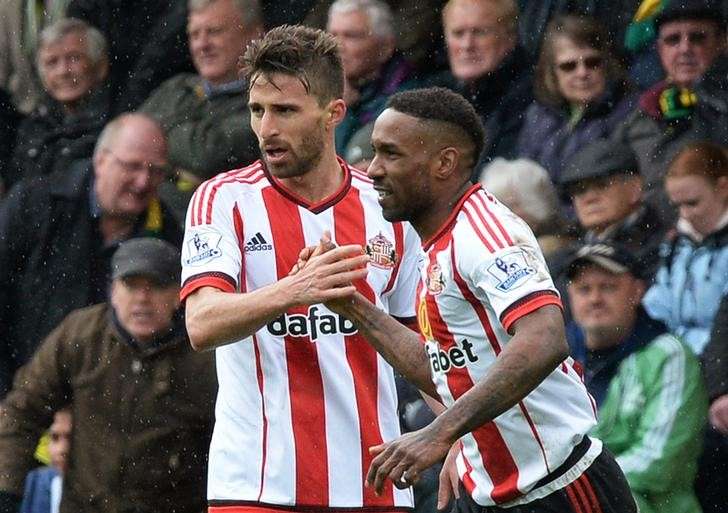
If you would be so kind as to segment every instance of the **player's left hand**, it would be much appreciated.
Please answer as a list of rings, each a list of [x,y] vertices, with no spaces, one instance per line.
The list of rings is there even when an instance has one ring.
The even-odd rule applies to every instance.
[[[289,273],[289,276],[293,276],[303,269],[310,259],[320,255],[337,247],[331,240],[331,235],[329,231],[324,231],[319,243],[315,246],[308,246],[303,248],[299,254],[297,262],[292,268]]]
[[[390,479],[397,488],[405,488],[414,484],[418,481],[422,472],[445,457],[452,445],[452,441],[440,440],[431,425],[420,430],[406,434],[391,442],[369,448],[370,453],[376,455],[371,464],[366,477],[366,486],[373,486],[377,496],[382,493],[386,478]]]

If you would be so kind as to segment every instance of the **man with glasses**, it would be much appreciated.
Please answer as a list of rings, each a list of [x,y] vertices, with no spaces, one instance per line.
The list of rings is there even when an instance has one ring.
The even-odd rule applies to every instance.
[[[119,243],[131,237],[146,235],[163,239],[179,246],[183,232],[157,197],[157,188],[166,176],[167,148],[165,137],[159,125],[149,117],[139,114],[125,114],[106,125],[99,138],[91,161],[79,161],[64,172],[19,183],[0,206],[0,399],[7,393],[16,369],[30,358],[39,343],[70,310],[106,301],[110,258]]]
[[[725,23],[718,0],[681,0],[672,2],[656,16],[657,48],[666,79],[645,92],[640,98],[639,107],[616,133],[614,137],[631,146],[639,160],[640,170],[645,180],[648,201],[659,207],[663,216],[672,219],[674,215],[662,189],[662,180],[668,163],[686,143],[701,140],[709,140],[725,143],[728,136],[728,91],[725,87],[726,73],[718,71],[726,69],[728,59],[724,55],[726,38]],[[721,84],[710,86],[705,83],[716,73],[721,75]]]
[[[604,140],[599,140],[580,151],[570,160],[560,178],[560,186],[572,201],[575,213],[580,226],[583,230],[583,242],[589,244],[608,242],[616,243],[630,250],[640,265],[645,278],[649,281],[656,271],[659,258],[658,249],[669,227],[659,218],[655,209],[643,201],[643,181],[639,173],[637,158],[629,147]]]

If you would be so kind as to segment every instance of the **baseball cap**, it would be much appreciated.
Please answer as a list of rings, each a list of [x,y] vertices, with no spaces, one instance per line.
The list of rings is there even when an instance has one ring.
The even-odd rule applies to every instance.
[[[632,256],[630,252],[620,246],[606,242],[583,245],[574,251],[569,260],[567,267],[567,276],[569,279],[573,278],[577,271],[586,263],[593,264],[615,274],[620,274],[629,273],[640,279],[642,271],[639,262]]]
[[[659,32],[660,26],[666,23],[677,20],[713,20],[721,24],[725,22],[721,8],[720,2],[715,0],[671,0],[668,5],[657,14],[654,19],[655,29]]]
[[[122,243],[113,255],[111,265],[112,279],[126,278],[132,276],[142,276],[147,277],[161,285],[169,285],[179,283],[181,270],[180,255],[178,249],[168,242],[154,238],[145,237],[131,239]]]
[[[559,182],[562,187],[567,188],[577,182],[587,179],[604,177],[616,174],[639,174],[639,165],[637,159],[631,148],[618,142],[602,139],[591,143],[572,157],[559,178]]]

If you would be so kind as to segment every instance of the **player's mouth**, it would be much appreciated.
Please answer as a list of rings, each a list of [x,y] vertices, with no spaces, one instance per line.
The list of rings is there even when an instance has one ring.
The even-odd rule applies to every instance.
[[[287,150],[283,148],[275,147],[267,147],[263,149],[266,156],[266,160],[270,163],[274,164],[279,162],[287,155]]]
[[[378,199],[380,202],[389,197],[393,194],[390,190],[378,187],[375,186],[374,188],[378,195]]]

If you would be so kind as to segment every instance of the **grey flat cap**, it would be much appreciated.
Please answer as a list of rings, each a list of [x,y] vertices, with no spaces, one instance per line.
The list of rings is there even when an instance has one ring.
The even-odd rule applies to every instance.
[[[601,139],[587,146],[572,157],[559,178],[559,184],[564,187],[586,179],[602,177],[618,174],[639,174],[639,165],[636,157],[631,148],[617,142]]]
[[[181,269],[179,250],[171,244],[158,238],[133,238],[122,243],[112,257],[111,269],[112,279],[124,278],[134,276],[146,276],[161,285],[179,284]]]

